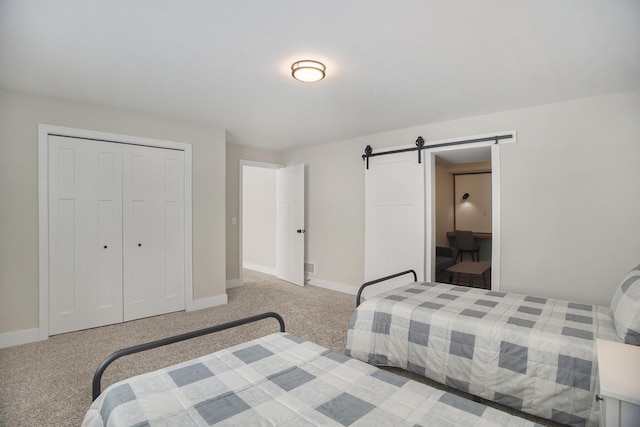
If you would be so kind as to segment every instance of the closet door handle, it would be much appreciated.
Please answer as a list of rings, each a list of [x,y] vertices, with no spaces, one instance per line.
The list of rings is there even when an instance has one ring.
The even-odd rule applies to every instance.
[[[104,245],[104,249],[107,249],[109,247],[106,245]]]
[[[140,243],[138,243],[138,247],[141,247],[143,245]]]

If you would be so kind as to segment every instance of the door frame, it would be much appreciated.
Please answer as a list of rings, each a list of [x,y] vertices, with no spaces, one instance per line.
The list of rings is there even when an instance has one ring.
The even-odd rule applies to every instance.
[[[455,138],[437,141],[429,141],[432,145],[458,141],[464,139],[473,139],[499,135],[511,135],[511,138],[494,141],[490,141],[460,145],[455,145],[430,149],[425,145],[425,154],[427,184],[426,189],[426,201],[431,205],[426,209],[425,226],[427,241],[425,256],[425,269],[428,274],[426,276],[428,281],[434,281],[435,259],[436,206],[435,175],[435,157],[437,153],[448,151],[482,147],[490,147],[491,151],[492,185],[492,249],[491,288],[496,291],[500,291],[501,265],[501,182],[500,153],[500,146],[517,142],[516,131],[499,132],[462,138]]]
[[[238,237],[239,241],[238,246],[239,250],[238,261],[238,271],[239,283],[235,283],[231,286],[227,285],[227,289],[243,285],[243,240],[243,197],[244,175],[244,166],[259,167],[269,169],[279,169],[285,167],[282,164],[256,161],[246,160],[241,159],[239,162],[239,208],[237,221],[238,227]]]
[[[184,169],[185,173],[184,188],[184,214],[185,294],[185,308],[187,312],[194,309],[193,289],[192,250],[192,144],[134,136],[81,129],[44,124],[38,124],[38,166],[39,252],[39,334],[41,340],[47,339],[49,335],[49,229],[48,202],[48,139],[49,135],[56,135],[66,137],[96,140],[124,144],[129,144],[171,149],[184,151]]]

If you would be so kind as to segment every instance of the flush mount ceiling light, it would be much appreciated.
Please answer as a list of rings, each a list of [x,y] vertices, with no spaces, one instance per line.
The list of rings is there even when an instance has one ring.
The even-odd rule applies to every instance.
[[[315,82],[321,80],[325,77],[325,72],[326,68],[325,65],[319,62],[311,60],[303,60],[294,63],[291,67],[292,71],[292,76],[297,80],[304,82]]]

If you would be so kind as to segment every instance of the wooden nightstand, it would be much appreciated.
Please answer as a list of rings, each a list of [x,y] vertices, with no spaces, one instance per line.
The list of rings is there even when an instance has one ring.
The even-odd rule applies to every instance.
[[[601,401],[601,419],[603,427],[640,427],[640,347],[612,341],[596,339],[600,386],[600,391],[596,398]]]

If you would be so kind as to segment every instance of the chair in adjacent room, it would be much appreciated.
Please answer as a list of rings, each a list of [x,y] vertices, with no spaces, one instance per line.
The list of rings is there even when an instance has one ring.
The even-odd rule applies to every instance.
[[[461,261],[463,261],[463,253],[470,253],[473,261],[479,261],[479,246],[476,242],[471,231],[457,230],[455,232],[455,246],[458,251],[458,255]],[[474,253],[477,257],[477,260],[474,255]]]
[[[453,273],[447,271],[448,268],[455,264],[458,252],[455,248],[451,247],[436,246],[435,269],[435,281],[443,283],[452,283]]]

